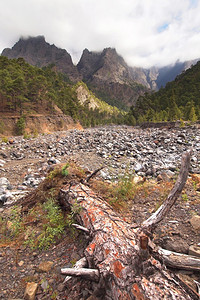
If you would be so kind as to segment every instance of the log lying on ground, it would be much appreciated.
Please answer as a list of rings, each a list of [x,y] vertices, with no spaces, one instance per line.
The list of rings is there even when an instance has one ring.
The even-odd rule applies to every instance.
[[[195,295],[190,295],[180,284],[159,260],[155,259],[149,252],[148,237],[141,230],[141,228],[134,228],[120,217],[117,213],[113,211],[112,207],[103,200],[87,186],[83,184],[69,185],[62,189],[60,196],[61,201],[67,205],[79,205],[81,209],[78,215],[78,220],[81,226],[88,229],[91,237],[91,241],[86,249],[84,253],[89,269],[97,270],[95,280],[99,277],[99,281],[94,292],[94,296],[102,296],[102,299],[121,299],[125,300],[136,299],[144,300],[149,299],[177,299],[182,300],[197,299]]]

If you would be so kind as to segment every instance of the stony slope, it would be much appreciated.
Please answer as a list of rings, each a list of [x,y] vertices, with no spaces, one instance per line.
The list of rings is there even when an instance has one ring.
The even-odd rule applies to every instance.
[[[37,201],[48,199],[47,195],[55,195],[67,181],[67,177],[57,178],[55,172],[51,182],[51,176],[44,182],[44,176],[57,163],[61,162],[65,163],[70,159],[91,171],[103,165],[105,169],[101,171],[100,176],[109,180],[113,174],[116,180],[121,174],[130,170],[136,172],[133,197],[129,200],[120,205],[117,197],[110,204],[119,209],[125,221],[138,225],[155,211],[162,202],[174,184],[174,180],[182,152],[194,145],[194,152],[192,156],[192,172],[198,169],[199,161],[199,128],[194,126],[182,129],[178,127],[157,129],[145,129],[129,127],[118,127],[114,126],[80,131],[75,130],[66,132],[58,132],[51,135],[41,135],[36,139],[25,140],[21,137],[14,137],[12,142],[2,145],[0,156],[1,160],[0,174],[1,180],[1,195],[15,198],[17,190],[22,195],[28,191],[33,190],[24,200]],[[13,219],[13,214],[17,212],[16,207],[10,208],[5,204],[0,209],[2,220],[6,220],[6,228],[0,237],[0,265],[2,271],[0,275],[0,299],[23,299],[27,282],[37,282],[37,290],[35,299],[71,299],[75,300],[88,299],[92,287],[88,281],[74,281],[66,286],[62,284],[65,277],[60,274],[60,267],[72,267],[75,262],[83,256],[83,250],[87,241],[84,236],[77,233],[73,239],[67,228],[64,236],[47,250],[30,249],[27,245],[30,241],[30,231],[40,234],[43,225],[42,218],[46,215],[36,209],[37,214],[24,214],[24,232],[22,231],[21,239],[16,240],[11,234],[12,223],[19,224],[19,218]],[[189,246],[199,244],[198,226],[200,203],[200,176],[190,173],[190,177],[182,195],[168,217],[162,222],[154,233],[154,241],[166,249],[188,253]],[[97,181],[91,182],[91,187],[109,202],[106,192],[107,181]],[[193,279],[199,281],[199,273],[195,274],[187,271],[182,273],[184,281],[197,291]],[[147,169],[141,167],[149,164],[155,166],[153,173],[147,173]],[[79,172],[72,177],[76,180],[79,173],[79,181],[85,175],[78,166]],[[34,189],[43,181],[37,190]],[[179,271],[174,271],[180,275]]]

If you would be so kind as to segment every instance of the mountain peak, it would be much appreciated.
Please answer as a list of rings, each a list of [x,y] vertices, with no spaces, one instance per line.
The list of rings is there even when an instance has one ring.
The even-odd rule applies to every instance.
[[[25,59],[29,63],[36,66],[41,67],[46,66],[50,64],[55,64],[56,69],[61,72],[67,74],[72,81],[76,81],[80,79],[77,69],[73,64],[70,54],[64,49],[57,48],[55,45],[51,45],[45,41],[45,37],[41,35],[34,37],[21,37],[19,40],[11,49],[9,48],[4,49],[2,53],[3,56],[7,56],[9,58],[17,58],[21,57]]]

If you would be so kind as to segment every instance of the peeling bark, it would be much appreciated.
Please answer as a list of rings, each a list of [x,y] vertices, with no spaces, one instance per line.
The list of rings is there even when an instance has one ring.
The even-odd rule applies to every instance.
[[[172,274],[166,269],[165,265],[155,258],[153,253],[152,248],[156,249],[153,244],[140,228],[134,228],[120,217],[120,215],[113,211],[112,207],[91,190],[88,186],[80,183],[76,185],[67,185],[61,191],[60,196],[61,202],[71,206],[78,205],[82,208],[76,217],[81,226],[89,231],[90,235],[90,242],[84,252],[85,257],[87,261],[88,268],[98,272],[99,280],[94,293],[95,297],[101,295],[104,299],[123,300],[138,299],[142,300],[151,299],[157,300],[162,299],[169,299],[188,300],[195,299],[193,294],[192,297],[180,284],[177,278],[175,280]],[[177,181],[179,182],[167,198],[167,203],[163,210],[156,215],[157,217],[143,224],[144,228],[150,228],[161,220],[169,210],[183,187],[179,181],[186,180],[185,175],[180,175]],[[162,256],[162,261],[166,262],[170,257],[163,254],[161,249],[157,256]],[[184,163],[188,164],[189,154],[185,154]],[[79,276],[84,277],[83,273],[79,272]],[[77,271],[73,271],[77,275]],[[71,275],[73,273],[66,273]]]

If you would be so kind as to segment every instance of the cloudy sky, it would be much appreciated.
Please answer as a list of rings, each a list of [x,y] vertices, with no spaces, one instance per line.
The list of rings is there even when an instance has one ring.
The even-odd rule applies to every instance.
[[[200,0],[2,0],[0,14],[0,52],[7,47],[12,47],[17,40],[22,36],[31,36],[44,35],[47,42],[67,50],[72,56],[74,62],[76,63],[82,53],[83,49],[87,48],[91,51],[100,51],[106,47],[115,47],[120,55],[121,54],[129,65],[136,66],[149,67],[153,65],[165,65],[173,63],[178,60],[183,61],[198,58],[200,57]]]

